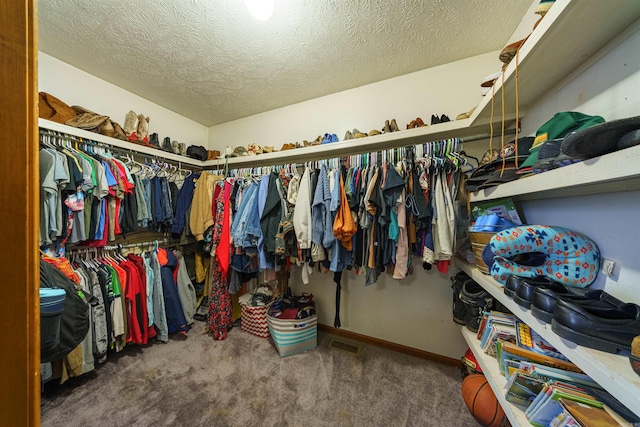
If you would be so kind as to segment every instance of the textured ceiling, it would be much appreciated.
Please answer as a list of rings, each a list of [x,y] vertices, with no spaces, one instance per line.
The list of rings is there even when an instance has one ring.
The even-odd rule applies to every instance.
[[[258,21],[249,15],[242,0],[39,0],[39,49],[46,53],[202,124],[211,126],[310,99],[420,70],[502,48],[532,3],[528,0],[410,0],[381,1],[371,0],[277,0],[274,16],[266,22]]]

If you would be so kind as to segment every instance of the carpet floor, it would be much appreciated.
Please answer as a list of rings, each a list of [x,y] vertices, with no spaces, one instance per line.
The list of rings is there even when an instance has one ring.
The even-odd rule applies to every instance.
[[[255,425],[270,426],[413,426],[466,427],[479,425],[471,416],[461,397],[461,377],[459,369],[370,345],[360,343],[364,348],[359,356],[327,346],[333,334],[318,332],[318,348],[282,359],[269,339],[262,339],[241,331],[239,327],[234,327],[227,340],[218,342],[201,332],[205,324],[197,321],[188,337],[170,339],[169,343],[127,347],[122,352],[110,355],[107,361],[94,371],[60,385],[54,380],[46,384],[41,401],[42,426],[237,426]]]

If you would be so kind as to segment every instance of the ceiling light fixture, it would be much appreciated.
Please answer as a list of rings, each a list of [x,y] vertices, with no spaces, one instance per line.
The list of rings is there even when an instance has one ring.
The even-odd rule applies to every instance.
[[[245,4],[248,10],[254,18],[259,20],[264,21],[270,18],[274,12],[275,4],[275,0],[245,0]]]

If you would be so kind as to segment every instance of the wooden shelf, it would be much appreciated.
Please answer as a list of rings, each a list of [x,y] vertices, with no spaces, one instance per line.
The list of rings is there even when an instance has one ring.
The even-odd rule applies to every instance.
[[[543,322],[533,316],[530,311],[521,307],[503,293],[503,287],[491,277],[483,274],[476,267],[456,258],[454,263],[508,309],[537,332],[541,336],[579,367],[595,381],[634,413],[640,417],[640,378],[631,368],[628,357],[608,353],[581,346],[558,336],[551,330],[551,325]]]
[[[470,202],[477,202],[506,197],[516,197],[521,200],[572,196],[608,192],[640,190],[640,145],[629,148],[577,163],[482,190],[471,194]]]
[[[484,353],[480,346],[480,341],[476,338],[476,334],[468,330],[465,326],[461,326],[461,332],[465,340],[474,354],[486,378],[504,411],[512,426],[531,426],[525,416],[522,408],[507,401],[505,397],[506,392],[505,387],[507,382],[504,376],[500,375],[498,364],[496,359]]]
[[[521,117],[528,107],[536,103],[549,91],[602,48],[606,46],[610,49],[615,46],[608,45],[614,39],[619,42],[624,40],[615,38],[640,17],[640,2],[632,0],[615,2],[574,0],[557,0],[520,49],[518,67],[519,105]],[[502,92],[504,91],[505,115],[515,115],[516,61],[514,57],[504,72],[504,85],[500,77],[494,84],[495,117],[499,117],[502,111],[501,104]],[[470,118],[471,124],[488,123],[491,117],[491,91],[482,100]]]

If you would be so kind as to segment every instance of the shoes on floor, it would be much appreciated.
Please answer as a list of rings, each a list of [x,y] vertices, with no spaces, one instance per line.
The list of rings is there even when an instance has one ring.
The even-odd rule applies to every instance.
[[[571,301],[559,299],[555,307],[551,325],[553,331],[558,335],[579,345],[614,354],[630,351],[632,342],[640,333],[640,306],[630,303],[626,303],[614,309],[579,305]]]

